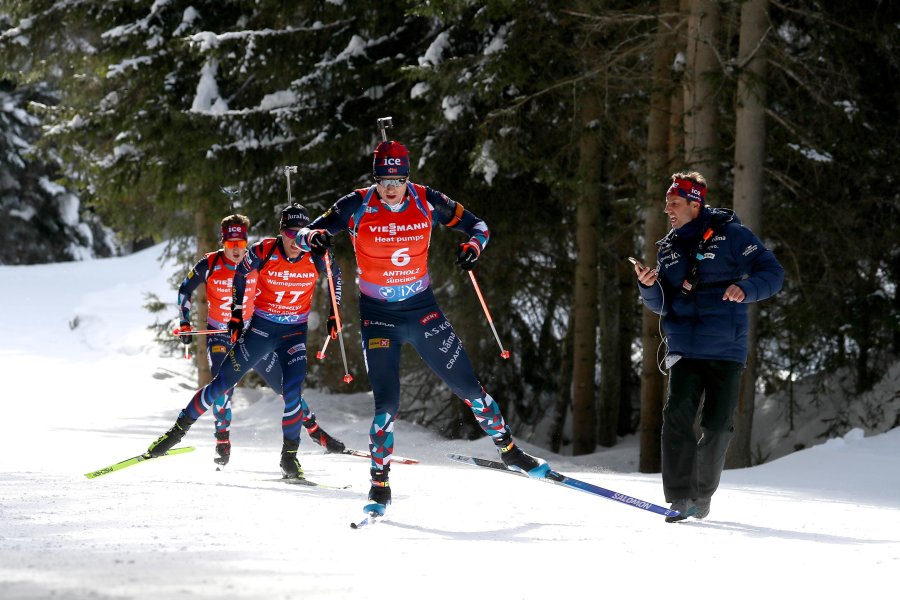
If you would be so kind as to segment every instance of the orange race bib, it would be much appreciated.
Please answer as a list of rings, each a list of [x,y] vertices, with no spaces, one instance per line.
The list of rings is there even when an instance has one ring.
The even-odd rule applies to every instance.
[[[387,301],[402,301],[428,288],[430,284],[427,263],[432,227],[432,216],[427,204],[420,199],[425,197],[425,188],[416,184],[408,184],[408,194],[405,207],[398,212],[393,212],[384,206],[372,188],[358,191],[366,197],[359,212],[361,216],[353,227],[355,231],[354,244],[357,259],[360,292],[368,296]]]

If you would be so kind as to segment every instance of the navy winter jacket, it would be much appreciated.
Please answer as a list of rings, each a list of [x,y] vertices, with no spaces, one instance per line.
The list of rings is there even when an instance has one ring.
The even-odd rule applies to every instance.
[[[704,207],[696,218],[678,229],[673,229],[658,243],[658,283],[648,287],[638,284],[642,302],[652,311],[663,316],[663,325],[670,353],[689,358],[728,360],[746,363],[748,351],[748,304],[769,298],[782,288],[785,272],[775,257],[749,229],[743,226],[732,210]],[[688,276],[700,246],[701,236],[710,226],[715,233],[699,263],[697,284],[689,294],[681,294],[682,283]],[[723,300],[725,289],[734,282],[747,294],[741,303]]]

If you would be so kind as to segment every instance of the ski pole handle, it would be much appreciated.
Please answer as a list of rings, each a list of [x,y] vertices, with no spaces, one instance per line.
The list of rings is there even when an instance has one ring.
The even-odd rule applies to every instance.
[[[337,304],[335,290],[332,275],[330,252],[326,249],[324,256],[325,257],[326,269],[331,299],[332,303],[332,307],[335,317],[338,334],[338,338],[344,367],[345,373],[343,380],[346,384],[352,382],[353,378],[348,369],[342,333],[342,324]]]
[[[508,350],[504,349],[494,325],[493,320],[486,304],[479,286],[477,282],[473,271],[469,270],[468,273],[475,290],[494,336],[501,350],[500,356],[504,359],[508,359],[511,354]]]

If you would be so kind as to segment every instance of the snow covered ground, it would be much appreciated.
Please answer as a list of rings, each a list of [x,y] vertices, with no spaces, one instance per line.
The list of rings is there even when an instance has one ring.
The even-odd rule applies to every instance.
[[[128,257],[32,267],[0,267],[4,291],[1,297],[0,361],[4,389],[0,449],[0,598],[504,598],[598,597],[679,598],[712,595],[733,598],[894,598],[900,569],[900,428],[864,439],[861,430],[755,468],[726,472],[708,520],[668,524],[652,513],[566,489],[455,464],[444,458],[447,451],[494,458],[490,441],[448,441],[409,423],[396,424],[396,454],[419,458],[420,464],[393,466],[394,501],[388,520],[357,532],[348,523],[359,518],[368,488],[368,460],[325,454],[304,435],[300,458],[310,480],[353,487],[347,490],[312,489],[278,482],[281,401],[267,390],[237,390],[231,463],[227,472],[215,472],[211,418],[203,417],[184,440],[198,451],[146,463],[90,481],[83,474],[139,453],[171,424],[195,387],[185,359],[163,356],[146,327],[153,319],[141,308],[146,291],[175,299],[165,280],[172,269],[159,267],[156,247]],[[633,443],[584,457],[562,457],[526,444],[563,473],[658,504],[664,504],[659,476],[628,472],[638,453]],[[371,410],[369,395],[329,395],[308,389],[306,396],[325,428],[352,447],[365,449]],[[348,340],[348,352],[356,351],[356,340]]]

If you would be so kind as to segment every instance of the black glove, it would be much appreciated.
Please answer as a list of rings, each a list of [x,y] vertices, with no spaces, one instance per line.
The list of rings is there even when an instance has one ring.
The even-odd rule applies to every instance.
[[[474,243],[467,242],[460,245],[457,258],[457,263],[460,268],[465,271],[470,271],[474,266],[480,254],[478,247]]]
[[[232,309],[231,318],[228,324],[228,330],[230,334],[230,339],[232,344],[236,343],[242,334],[244,327],[244,323],[242,313],[242,306],[236,306]]]
[[[329,315],[327,323],[327,328],[328,334],[332,340],[337,339],[338,335],[338,331],[337,320],[335,315],[333,311]]]
[[[187,322],[181,322],[179,328],[175,329],[175,333],[178,334],[184,332],[189,332],[193,331],[192,326]],[[191,342],[191,335],[180,335],[181,342],[185,345],[189,345]]]
[[[306,242],[312,253],[320,256],[324,255],[333,244],[333,238],[334,236],[324,229],[311,230],[307,235]]]

